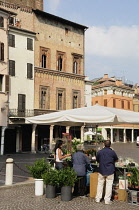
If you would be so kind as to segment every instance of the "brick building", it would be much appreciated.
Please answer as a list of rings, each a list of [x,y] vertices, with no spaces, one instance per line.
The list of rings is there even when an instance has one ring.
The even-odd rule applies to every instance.
[[[9,24],[22,30],[30,31],[36,34],[34,42],[34,96],[29,100],[34,100],[34,115],[42,114],[61,110],[82,107],[84,106],[84,81],[85,77],[84,72],[84,34],[87,27],[62,18],[45,12],[43,10],[43,0],[33,0],[31,1],[27,0],[23,1],[17,0],[8,0],[4,1],[0,1],[0,7],[16,13],[16,17],[10,17]],[[60,132],[58,126],[39,126],[33,125],[32,128],[28,125],[25,124],[25,117],[29,117],[26,115],[21,118],[20,116],[10,115],[9,122],[10,125],[7,130],[11,128],[16,132],[18,124],[20,127],[20,151],[23,151],[23,142],[26,137],[23,139],[25,128],[28,133],[32,132],[31,149],[30,147],[30,142],[24,151],[36,150],[50,138],[50,129],[54,138],[60,137],[61,133],[68,131],[69,128],[61,128]],[[27,103],[24,99],[19,102],[25,107],[25,113],[28,113],[27,107],[23,105]],[[18,94],[22,94],[17,86],[17,90]],[[18,110],[18,104],[14,106]],[[25,56],[21,53],[22,58]],[[16,137],[16,134],[12,135]],[[73,129],[71,128],[71,133]]]
[[[111,107],[113,108],[122,109],[126,110],[133,111],[133,100],[135,93],[133,85],[124,83],[121,79],[114,77],[109,78],[107,74],[106,74],[101,78],[97,78],[91,81],[93,82],[92,89],[92,105],[94,105],[97,103],[103,106]],[[109,126],[101,127],[102,129],[102,134],[104,138],[105,139],[110,138],[112,142],[115,141],[120,141],[125,142],[129,141],[133,142],[136,138],[138,134],[139,130],[138,131],[138,126],[132,125],[122,125],[118,126]]]

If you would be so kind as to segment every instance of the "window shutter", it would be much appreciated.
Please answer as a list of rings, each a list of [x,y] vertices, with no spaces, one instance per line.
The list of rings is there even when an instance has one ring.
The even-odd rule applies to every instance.
[[[11,60],[9,62],[9,75],[14,76],[15,76],[15,61]]]
[[[1,43],[1,51],[0,60],[3,61],[4,61],[4,43]]]
[[[9,92],[9,75],[5,75],[5,92]]]
[[[33,65],[29,63],[27,63],[27,78],[30,79],[34,76],[32,76],[32,71]]]
[[[4,19],[1,15],[0,20],[0,27],[4,27]]]
[[[15,37],[16,36],[12,35],[12,46],[15,47]]]

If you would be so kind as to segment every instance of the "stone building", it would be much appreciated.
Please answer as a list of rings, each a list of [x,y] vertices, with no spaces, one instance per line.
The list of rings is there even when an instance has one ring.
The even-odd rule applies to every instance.
[[[135,94],[134,89],[132,84],[127,84],[123,82],[115,77],[113,77],[109,78],[107,74],[105,74],[104,77],[95,79],[93,80],[92,91],[92,105],[94,105],[97,103],[103,106],[111,107],[113,108],[122,109],[126,110],[133,111],[133,99]],[[132,125],[120,125],[118,126],[109,126],[101,127],[102,129],[102,134],[104,138],[105,139],[110,138],[112,142],[115,141],[121,141],[125,143],[125,142],[129,141],[133,142],[136,138],[139,131],[138,126]]]
[[[16,0],[14,1],[7,0],[5,1],[0,1],[0,7],[18,14],[15,18],[11,18],[11,22],[14,26],[23,30],[27,30],[36,33],[34,44],[34,96],[29,100],[34,100],[34,114],[36,115],[62,110],[76,108],[84,106],[84,81],[85,77],[84,72],[84,34],[87,27],[62,18],[43,11],[43,0],[23,1]],[[27,150],[38,150],[50,137],[50,131],[51,129],[52,138],[61,137],[61,133],[64,132],[74,132],[74,128],[66,128],[60,127],[60,132],[58,126],[39,126],[33,125],[30,132],[32,132],[32,138],[31,149],[29,144]],[[20,124],[22,130],[23,126],[21,122],[20,116],[14,116],[10,115],[10,124]],[[20,141],[23,145],[22,135]],[[81,133],[79,129],[77,133]],[[21,152],[23,150],[21,144]]]

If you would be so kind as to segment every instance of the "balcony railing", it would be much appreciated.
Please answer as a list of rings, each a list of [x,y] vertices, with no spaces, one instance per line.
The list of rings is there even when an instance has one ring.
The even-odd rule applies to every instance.
[[[15,109],[9,109],[9,117],[18,117],[19,118],[20,117],[25,118],[26,117],[30,117],[39,115],[46,114],[54,112],[56,112],[56,110],[47,110],[37,109],[33,110],[27,109],[23,110]]]
[[[9,117],[22,117],[22,118],[26,117],[30,117],[34,116],[34,110],[27,109],[23,110],[15,109],[9,109]]]

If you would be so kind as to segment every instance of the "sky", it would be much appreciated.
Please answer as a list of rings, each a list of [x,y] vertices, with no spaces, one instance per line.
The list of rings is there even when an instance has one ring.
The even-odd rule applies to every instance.
[[[85,33],[85,74],[91,80],[95,78],[103,77],[104,74],[108,74],[110,77],[115,76],[119,78],[124,78],[126,82],[132,84],[139,83],[139,0],[44,0],[44,11],[69,20],[80,24],[89,27]]]

